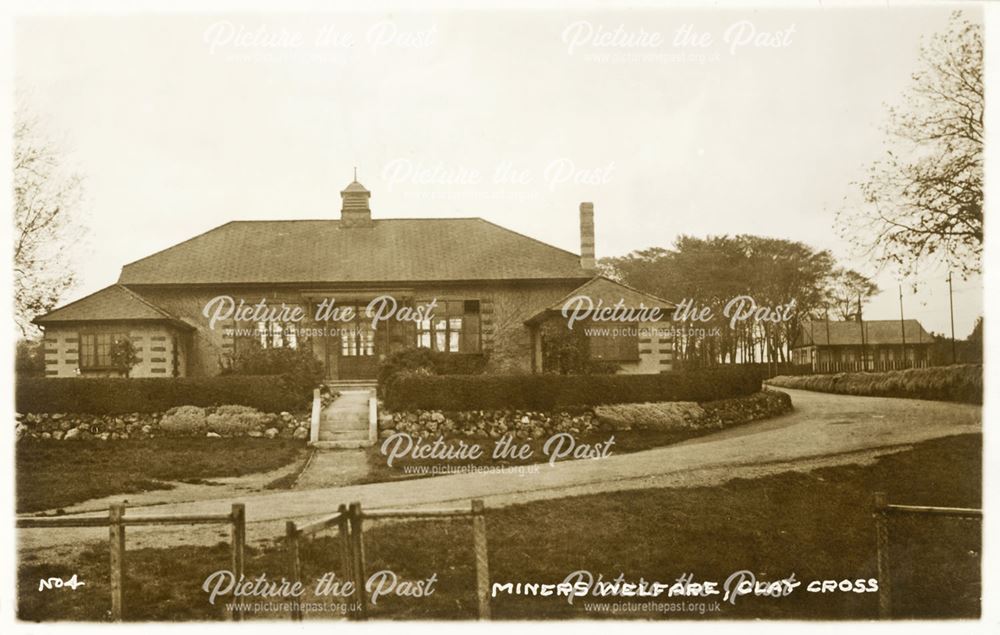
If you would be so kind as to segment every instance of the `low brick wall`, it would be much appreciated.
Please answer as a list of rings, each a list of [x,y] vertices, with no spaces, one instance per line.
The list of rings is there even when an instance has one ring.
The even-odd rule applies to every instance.
[[[133,413],[114,415],[95,415],[64,413],[19,413],[15,415],[17,440],[59,440],[98,439],[108,441],[165,437],[187,437],[200,436],[208,438],[231,437],[282,438],[308,439],[309,430],[309,413],[293,414],[288,412],[264,413],[243,407],[225,406],[205,408],[187,406],[162,413]],[[166,426],[162,425],[165,418],[169,421]],[[188,425],[176,425],[179,420]]]
[[[633,430],[686,431],[729,427],[785,413],[792,409],[791,401],[787,394],[775,391],[762,391],[749,396],[700,404],[692,402],[668,402],[644,404],[621,404],[583,408],[573,411],[547,412],[512,410],[497,410],[446,412],[438,410],[425,410],[382,413],[379,422],[379,435],[382,440],[397,432],[404,432],[419,438],[437,438],[473,437],[496,439],[509,434],[520,440],[539,439],[561,432],[584,434],[600,431]]]

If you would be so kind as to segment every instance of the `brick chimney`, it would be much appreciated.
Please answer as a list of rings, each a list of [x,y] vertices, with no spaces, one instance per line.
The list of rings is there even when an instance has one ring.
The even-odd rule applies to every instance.
[[[593,203],[589,202],[582,202],[579,207],[580,213],[580,239],[581,243],[580,254],[580,263],[582,268],[588,271],[596,271],[595,249],[594,216],[594,210]]]
[[[369,205],[371,193],[355,179],[341,192],[342,200],[341,218],[340,227],[344,228],[359,227],[370,227],[372,223],[371,212]]]

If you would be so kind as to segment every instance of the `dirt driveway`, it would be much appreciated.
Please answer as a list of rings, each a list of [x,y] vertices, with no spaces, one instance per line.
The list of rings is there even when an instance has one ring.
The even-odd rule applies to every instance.
[[[433,506],[465,506],[471,498],[485,498],[487,506],[502,506],[534,500],[629,489],[711,485],[735,478],[752,478],[778,472],[871,461],[880,455],[905,449],[911,444],[944,436],[981,431],[981,407],[971,405],[901,399],[846,396],[782,389],[791,394],[795,410],[790,414],[662,448],[596,460],[585,460],[538,466],[537,472],[521,474],[461,474],[388,483],[248,495],[240,500],[222,499],[129,508],[130,515],[227,513],[232,502],[247,503],[248,541],[270,540],[283,534],[285,519],[305,520],[334,511],[340,503],[359,501],[366,507]],[[129,547],[181,544],[213,544],[228,539],[226,528],[189,528],[172,526],[129,528]],[[22,549],[53,555],[48,549],[63,550],[85,541],[106,539],[107,529],[31,529],[18,532]]]

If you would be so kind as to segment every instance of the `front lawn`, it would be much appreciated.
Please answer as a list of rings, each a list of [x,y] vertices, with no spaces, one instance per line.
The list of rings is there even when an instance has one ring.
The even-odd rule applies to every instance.
[[[744,568],[769,581],[795,574],[797,581],[875,578],[875,537],[870,505],[872,491],[885,490],[892,503],[981,507],[981,435],[965,435],[921,443],[912,450],[884,457],[872,464],[826,468],[807,473],[790,472],[751,480],[737,479],[720,486],[616,492],[544,501],[488,511],[489,558],[493,582],[557,583],[581,568],[612,579],[622,573],[630,581],[671,581],[688,571],[698,580],[722,580]],[[438,575],[434,594],[421,598],[383,597],[372,614],[380,618],[475,619],[476,611],[471,537],[468,520],[411,522],[369,527],[364,534],[368,573],[390,568],[402,578],[416,580]],[[894,605],[897,617],[977,618],[980,608],[980,531],[978,522],[922,518],[917,521],[895,520],[891,526]],[[630,608],[618,614],[592,605],[611,606],[612,600],[577,599],[572,606],[564,598],[503,596],[492,600],[495,619],[606,618],[703,618],[872,619],[877,615],[876,593],[806,593],[804,585],[787,598],[745,597],[717,612],[633,610],[648,598],[622,599]],[[207,548],[179,546],[172,548],[128,551],[124,616],[130,620],[222,619],[224,615],[220,602],[211,607],[200,585],[211,572],[228,567],[228,545]],[[21,561],[19,571],[19,617],[25,620],[104,620],[109,605],[107,546],[97,544],[75,562]],[[305,542],[302,552],[304,577],[310,582],[327,571],[340,571],[338,542],[325,536]],[[270,580],[290,575],[286,555],[278,540],[273,546],[248,551],[247,576],[266,574]],[[69,575],[75,571],[87,584],[76,591],[37,593],[38,578]],[[278,612],[259,617],[287,618]]]
[[[513,445],[530,447],[531,455],[527,459],[496,458],[491,457],[498,440],[473,437],[461,438],[446,438],[445,443],[457,448],[459,443],[478,444],[483,450],[483,455],[475,459],[415,459],[409,455],[395,459],[392,466],[387,465],[387,457],[381,450],[384,439],[367,449],[369,473],[361,482],[370,483],[420,478],[457,473],[469,468],[513,468],[549,462],[550,456],[544,452],[547,438],[539,439],[517,440]],[[601,452],[607,447],[610,456],[632,453],[675,444],[696,437],[719,431],[713,428],[682,430],[635,430],[580,433],[572,436],[572,441],[565,440],[560,447],[560,452],[572,449],[587,448],[593,452]],[[575,460],[571,455],[557,461]],[[424,443],[431,444],[435,439],[426,439]],[[532,474],[531,469],[524,469],[525,473]]]
[[[199,438],[158,438],[152,439],[115,441],[85,440],[56,442],[22,441],[16,447],[16,476],[17,512],[22,513],[53,509],[99,497],[168,488],[170,484],[162,482],[243,475],[277,469],[299,459],[306,450],[303,441],[242,438],[213,439]]]

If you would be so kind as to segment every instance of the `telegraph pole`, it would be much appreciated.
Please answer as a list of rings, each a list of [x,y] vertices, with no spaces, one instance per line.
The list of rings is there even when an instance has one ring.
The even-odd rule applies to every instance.
[[[902,346],[902,367],[905,368],[907,360],[906,349],[905,322],[903,308],[903,300],[902,287],[900,282],[899,287],[899,295],[900,317],[901,336]]]
[[[949,305],[950,311],[951,333],[951,342],[952,364],[956,364],[956,348],[955,333],[954,320],[953,297],[952,276],[952,272],[949,271],[949,276],[948,280],[949,288]]]
[[[861,337],[861,361],[862,371],[867,371],[867,366],[865,340],[865,333],[863,320],[861,295],[859,292],[858,297],[858,313],[857,313]]]

